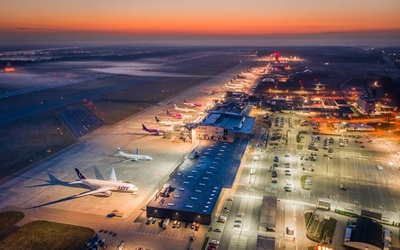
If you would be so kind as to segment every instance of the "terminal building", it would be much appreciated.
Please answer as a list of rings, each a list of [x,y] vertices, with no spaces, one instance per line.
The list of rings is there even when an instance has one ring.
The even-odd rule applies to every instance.
[[[357,104],[359,107],[361,109],[366,113],[368,114],[374,112],[375,112],[375,103],[373,99],[366,95],[360,95],[357,101]]]
[[[201,140],[219,140],[228,142],[232,142],[236,139],[244,139],[249,137],[254,125],[255,118],[248,115],[252,109],[252,105],[239,105],[235,103],[231,103],[229,104],[220,106],[216,106],[214,110],[210,111],[208,115],[204,120],[191,130],[192,141]]]

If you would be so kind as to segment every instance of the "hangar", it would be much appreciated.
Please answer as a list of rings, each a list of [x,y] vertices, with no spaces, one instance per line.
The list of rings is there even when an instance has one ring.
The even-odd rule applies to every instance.
[[[148,217],[169,218],[175,220],[190,222],[198,222],[202,224],[210,224],[212,220],[212,216],[214,208],[218,200],[222,188],[228,188],[232,187],[242,157],[248,143],[248,139],[241,139],[231,143],[219,141],[203,141],[196,149],[199,153],[199,157],[188,157],[175,169],[166,183],[169,190],[166,192],[160,188],[160,190],[147,205],[146,209]]]

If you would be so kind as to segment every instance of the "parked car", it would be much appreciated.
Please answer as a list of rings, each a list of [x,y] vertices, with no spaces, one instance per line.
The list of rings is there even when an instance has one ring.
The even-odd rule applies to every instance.
[[[214,239],[210,241],[210,244],[217,245],[219,245],[219,241]]]
[[[285,193],[286,192],[292,192],[291,188],[286,186],[284,188]]]

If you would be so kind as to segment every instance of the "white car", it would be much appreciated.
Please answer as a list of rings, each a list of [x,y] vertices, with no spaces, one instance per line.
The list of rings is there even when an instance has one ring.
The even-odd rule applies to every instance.
[[[119,245],[117,247],[118,250],[123,250],[125,245],[125,241],[121,241]]]
[[[211,240],[210,243],[214,245],[218,245],[219,243],[219,241],[217,240]]]
[[[292,181],[288,180],[287,180],[284,182],[288,185],[292,185]]]

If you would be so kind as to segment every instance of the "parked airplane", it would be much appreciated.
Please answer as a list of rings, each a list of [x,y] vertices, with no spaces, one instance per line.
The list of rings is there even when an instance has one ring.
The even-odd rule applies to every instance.
[[[86,192],[72,197],[76,198],[81,197],[89,195],[101,193],[106,196],[110,196],[113,191],[132,192],[130,193],[135,194],[139,189],[134,185],[130,183],[125,182],[121,182],[117,180],[114,168],[112,166],[109,180],[88,179],[78,170],[80,169],[74,168],[79,178],[79,181],[72,182],[68,184],[83,184],[95,190]]]
[[[228,82],[227,81],[226,85],[231,86],[240,87],[244,87],[243,83],[239,82],[240,83]]]
[[[233,81],[231,78],[230,82],[233,83],[235,82],[244,83],[246,84],[250,82],[250,80],[246,79],[237,79],[233,78]]]
[[[186,105],[192,107],[201,107],[202,105],[203,104],[197,103],[188,103],[185,99],[184,101],[184,105]]]
[[[203,87],[203,92],[209,94],[210,95],[214,95],[218,94],[218,92],[213,90],[207,90],[204,88]]]
[[[243,87],[239,86],[237,86],[225,84],[226,87],[232,89],[236,91],[239,90],[243,90]]]
[[[178,113],[172,113],[168,110],[166,111],[167,113],[167,115],[173,117],[173,118],[182,119],[182,114]]]
[[[160,125],[169,126],[177,125],[181,125],[184,123],[181,121],[176,121],[174,122],[169,120],[167,121],[163,121],[159,120],[157,116],[155,116],[155,118],[156,122],[160,124]]]
[[[140,155],[138,149],[136,149],[136,154],[131,154],[123,152],[119,147],[118,147],[117,151],[119,155],[129,160],[125,160],[127,161],[136,161],[136,162],[140,160],[152,160],[153,158],[149,156],[145,155]]]
[[[188,113],[189,112],[198,112],[196,110],[187,108],[179,108],[178,106],[174,104],[174,106],[176,110]]]
[[[150,128],[147,128],[143,123],[142,125],[142,130],[143,130],[151,134],[156,135],[160,135],[158,134],[165,132],[162,130]]]

